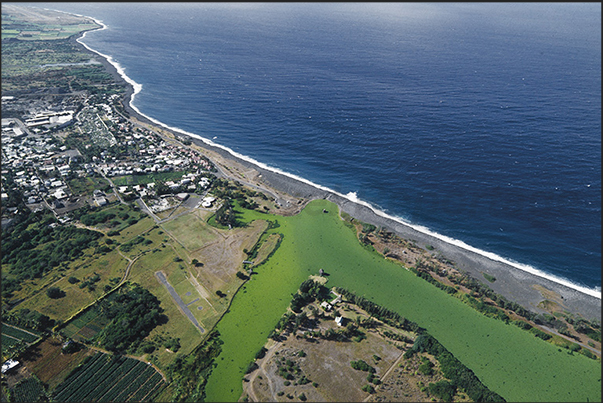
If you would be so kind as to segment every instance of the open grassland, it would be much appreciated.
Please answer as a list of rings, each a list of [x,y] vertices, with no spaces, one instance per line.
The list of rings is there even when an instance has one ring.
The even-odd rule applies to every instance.
[[[169,321],[153,330],[148,339],[164,336],[179,337],[181,346],[177,354],[189,354],[202,340],[206,333],[202,334],[189,320],[166,289],[155,276],[155,272],[161,271],[204,330],[208,330],[214,327],[228,307],[229,302],[243,281],[234,275],[242,266],[244,255],[241,251],[244,247],[251,249],[267,226],[265,222],[256,221],[247,227],[224,231],[209,227],[196,213],[192,212],[174,220],[175,225],[170,222],[162,224],[158,227],[152,226],[143,234],[146,227],[140,226],[138,231],[124,231],[116,238],[126,243],[142,235],[151,243],[141,242],[124,254],[137,258],[130,270],[128,278],[147,289],[160,300]],[[159,348],[152,353],[145,355],[145,359],[153,359],[161,366],[169,364],[174,358],[174,353],[167,349]],[[205,240],[203,245],[196,237],[198,231]],[[193,259],[197,259],[196,264],[191,263]],[[217,295],[219,290],[223,296]]]
[[[187,214],[162,224],[163,228],[179,240],[188,251],[193,252],[213,241],[217,239],[218,233],[214,228],[208,225],[200,218],[193,214]]]
[[[20,293],[29,292],[30,297],[20,304],[19,308],[27,308],[31,310],[35,310],[52,318],[64,321],[68,319],[82,308],[88,305],[107,292],[105,286],[113,288],[123,276],[128,262],[114,249],[109,253],[95,255],[91,258],[78,259],[69,266],[75,268],[63,271],[63,276],[49,276],[47,280],[42,279],[38,280],[46,286],[59,287],[66,295],[58,300],[49,298],[42,288],[33,293],[25,287]],[[79,281],[72,284],[69,279],[74,277]],[[90,288],[86,284],[92,284]]]
[[[85,177],[80,177],[69,180],[69,186],[74,194],[82,195],[92,195],[95,189],[100,189],[109,188],[110,186],[106,179],[87,176]]]
[[[171,172],[164,172],[151,174],[137,175],[117,176],[111,179],[116,186],[127,186],[132,185],[153,183],[158,182],[173,181],[177,181],[181,179],[185,172],[181,171],[175,171]]]
[[[217,327],[225,344],[206,388],[208,401],[236,401],[242,393],[241,379],[247,366],[252,360],[289,304],[291,297],[301,282],[321,268],[328,274],[329,286],[343,287],[378,304],[397,312],[422,326],[463,363],[489,388],[509,401],[595,401],[601,400],[601,363],[580,355],[572,356],[518,328],[498,320],[488,318],[406,270],[398,264],[386,260],[380,255],[361,246],[353,232],[338,218],[336,205],[323,200],[312,201],[298,216],[277,218],[280,227],[271,231],[283,233],[283,241],[275,254],[263,265],[257,268],[257,272],[233,301],[230,311]],[[259,213],[245,212],[243,216],[246,220],[260,218]]]

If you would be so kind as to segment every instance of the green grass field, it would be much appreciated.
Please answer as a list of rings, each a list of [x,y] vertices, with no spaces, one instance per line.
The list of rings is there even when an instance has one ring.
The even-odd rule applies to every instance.
[[[167,222],[163,224],[163,227],[179,240],[189,251],[194,251],[213,241],[217,238],[217,234],[213,228],[194,215],[190,214],[187,214]]]
[[[224,344],[206,388],[206,401],[236,401],[242,393],[241,380],[245,370],[289,304],[291,295],[310,274],[316,274],[321,267],[329,274],[327,286],[341,286],[397,312],[425,328],[462,362],[471,369],[484,384],[509,401],[601,401],[601,363],[579,355],[572,356],[518,328],[484,316],[403,268],[360,246],[353,232],[338,218],[336,205],[321,199],[309,204],[299,215],[291,217],[277,217],[280,227],[273,230],[284,234],[283,242],[275,254],[263,265],[256,269],[258,273],[235,298],[229,312],[217,326]],[[245,212],[242,217],[246,220],[270,217],[254,212]],[[322,212],[325,207],[329,214]]]

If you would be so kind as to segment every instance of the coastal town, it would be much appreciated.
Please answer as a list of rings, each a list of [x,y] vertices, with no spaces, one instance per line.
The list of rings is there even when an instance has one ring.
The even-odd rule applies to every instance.
[[[587,368],[582,376],[589,381],[601,360],[600,323],[568,308],[563,296],[541,286],[537,305],[525,306],[492,290],[506,280],[478,270],[479,282],[430,244],[401,236],[389,227],[364,222],[366,216],[349,214],[318,190],[313,201],[263,179],[270,174],[202,145],[200,141],[153,123],[130,106],[132,89],[112,66],[76,42],[82,31],[100,27],[86,17],[3,6],[3,58],[1,202],[2,225],[2,401],[203,401],[223,385],[234,385],[229,398],[240,401],[514,401],[486,384],[484,373],[499,390],[497,366],[457,359],[445,346],[458,334],[464,346],[474,342],[477,356],[489,357],[495,339],[517,355],[516,346],[525,344],[540,377],[532,381],[540,386],[556,376],[558,368]],[[338,286],[356,277],[362,285],[359,295]],[[236,361],[216,382],[216,363]],[[546,386],[554,398],[567,391],[563,385]],[[441,344],[432,334],[440,322],[446,325]],[[595,399],[601,395],[590,383],[583,387]],[[531,377],[533,368],[508,366]],[[371,279],[392,272],[389,282]],[[428,326],[419,323],[427,316],[437,318]],[[400,315],[400,306],[410,307],[408,318]],[[65,37],[58,41],[46,41],[56,32]],[[506,365],[507,355],[494,357]]]
[[[71,110],[33,109],[21,118],[2,118],[2,227],[10,225],[12,216],[17,212],[17,204],[20,200],[29,210],[49,209],[63,221],[69,220],[69,212],[86,205],[100,207],[117,200],[121,201],[142,198],[153,211],[169,208],[169,200],[190,193],[206,195],[216,171],[212,163],[198,151],[178,145],[145,128],[136,127],[113,108],[117,95],[112,95],[99,104],[91,104],[90,99],[84,99],[78,113]],[[116,178],[156,175],[166,180],[129,184]],[[87,192],[77,184],[89,182],[105,183],[102,188]],[[3,108],[19,103],[19,99],[8,96],[2,98]],[[64,144],[64,137],[74,134],[78,140]],[[209,197],[203,201],[205,207],[210,207],[213,200]],[[90,150],[101,150],[98,155]],[[77,148],[78,142],[81,146],[83,153]]]

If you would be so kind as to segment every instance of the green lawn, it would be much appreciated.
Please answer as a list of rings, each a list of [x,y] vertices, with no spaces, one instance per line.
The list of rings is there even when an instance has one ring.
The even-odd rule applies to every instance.
[[[322,199],[309,204],[299,215],[291,217],[278,217],[245,211],[243,218],[247,220],[258,218],[276,218],[281,226],[269,231],[284,233],[284,239],[279,249],[265,264],[257,268],[257,273],[235,298],[228,313],[217,326],[224,344],[206,388],[206,401],[236,401],[242,393],[241,380],[245,370],[289,304],[291,295],[310,274],[316,274],[321,267],[329,276],[328,286],[341,286],[397,312],[424,327],[461,361],[471,369],[485,385],[509,401],[601,401],[601,363],[579,355],[572,356],[516,327],[481,315],[460,301],[417,277],[400,266],[361,246],[354,235],[338,217],[336,205]],[[325,207],[329,214],[322,212]]]

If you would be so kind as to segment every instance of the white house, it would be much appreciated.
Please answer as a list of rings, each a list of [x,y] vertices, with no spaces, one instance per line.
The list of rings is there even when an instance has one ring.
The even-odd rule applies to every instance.
[[[9,359],[11,360],[7,360],[2,366],[1,372],[3,374],[20,364],[20,362],[15,360]]]

